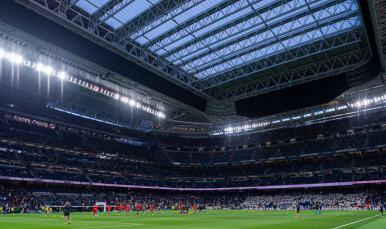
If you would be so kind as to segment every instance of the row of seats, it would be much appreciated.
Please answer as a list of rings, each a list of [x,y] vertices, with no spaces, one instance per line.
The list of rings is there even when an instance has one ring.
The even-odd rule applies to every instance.
[[[218,208],[220,207],[234,209],[267,208],[277,207],[281,208],[286,207],[292,207],[294,203],[298,203],[301,207],[310,208],[315,204],[322,205],[323,207],[352,208],[356,207],[363,208],[369,205],[377,206],[385,201],[385,189],[381,187],[366,189],[346,189],[336,190],[332,189],[322,190],[273,190],[269,193],[261,193],[257,192],[247,193],[212,193],[208,194],[202,193],[181,194],[173,193],[150,193],[133,191],[103,190],[95,190],[92,192],[73,187],[60,188],[33,186],[22,187],[9,185],[0,185],[0,206],[3,207],[5,212],[9,212],[11,208],[19,208],[21,212],[28,208],[28,211],[39,210],[45,205],[63,206],[65,202],[69,202],[74,206],[92,206],[97,202],[105,202],[109,206],[116,206],[120,204],[133,208],[137,204],[142,204],[147,211],[152,205],[155,209],[163,210],[166,209],[179,209],[181,205],[185,208],[192,208],[196,206],[207,208]]]
[[[378,130],[370,133],[360,133],[337,137],[331,137],[323,139],[308,140],[300,142],[269,146],[259,147],[241,150],[234,150],[222,152],[192,152],[166,150],[169,156],[174,162],[187,163],[210,163],[233,162],[278,157],[317,153],[359,148],[364,147],[382,145],[386,143],[386,131],[382,130]]]
[[[385,113],[381,111],[377,111],[369,114],[362,114],[361,116],[336,120],[308,125],[278,129],[274,130],[250,134],[246,133],[238,135],[234,135],[221,137],[205,138],[191,138],[177,137],[173,135],[159,134],[156,135],[157,139],[163,144],[173,147],[183,148],[184,147],[204,147],[211,148],[232,147],[246,145],[254,145],[266,142],[285,141],[285,140],[301,138],[314,138],[318,135],[324,135],[334,133],[334,134],[358,128],[359,127],[367,127],[379,123],[384,123],[386,119]]]

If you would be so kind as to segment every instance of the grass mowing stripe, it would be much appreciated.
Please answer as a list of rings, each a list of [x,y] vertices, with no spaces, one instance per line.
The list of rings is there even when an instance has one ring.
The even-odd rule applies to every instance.
[[[380,215],[377,215],[367,218],[357,221],[347,224],[334,228],[332,229],[336,229],[340,228],[353,224],[366,220],[379,216]]]
[[[116,225],[106,226],[92,227],[85,227],[88,228],[103,228],[116,227],[127,226],[129,226],[125,224],[123,225]]]
[[[22,218],[18,217],[17,220],[23,219],[28,220],[39,220],[43,221],[52,220],[64,220],[64,218],[58,219],[44,219],[28,218]],[[121,224],[134,225],[139,226],[144,224],[133,223],[129,223],[115,222],[105,222],[98,221],[95,222],[101,223],[114,223]],[[91,221],[80,220],[76,220],[76,222],[84,222],[91,223],[89,222],[94,222],[96,221],[92,221],[90,220]],[[15,217],[0,217],[3,218],[10,218],[15,219]],[[116,226],[118,226],[117,224]]]
[[[90,222],[94,223],[92,222],[103,223],[114,223],[121,224],[136,225],[142,225],[144,224],[133,223],[129,223],[115,222],[109,222],[111,221],[107,222],[95,221],[93,221],[89,220],[91,221],[81,220],[74,220],[77,222],[85,222],[90,223]]]
[[[79,212],[71,213],[72,225],[65,225],[60,214],[50,214],[45,218],[45,214],[12,214],[0,215],[0,228],[21,229],[94,229],[121,229],[128,228],[149,229],[153,228],[162,229],[193,229],[202,228],[209,229],[213,228],[230,229],[249,229],[253,228],[266,229],[327,229],[325,228],[349,229],[372,222],[373,227],[368,227],[362,226],[361,229],[376,228],[382,228],[384,221],[379,216],[353,224],[349,223],[379,215],[379,211],[357,211],[359,212],[326,210],[323,215],[316,215],[314,211],[304,210],[300,219],[295,217],[295,211],[290,210],[266,211],[257,211],[229,210],[220,212],[213,210],[208,210],[205,212],[201,212],[197,214],[179,214],[179,212],[173,211],[156,212],[155,214],[146,214],[136,217],[135,214],[128,216],[118,216],[114,214],[107,216],[100,216],[105,213],[99,213],[99,218],[92,218],[92,214]],[[350,224],[345,227],[340,226]],[[57,216],[52,219],[53,215]]]
[[[17,220],[24,219],[31,220],[29,219],[40,220],[58,220],[56,219],[43,219],[29,218],[22,218],[18,217]],[[15,217],[0,217],[3,218],[10,218],[15,219]]]

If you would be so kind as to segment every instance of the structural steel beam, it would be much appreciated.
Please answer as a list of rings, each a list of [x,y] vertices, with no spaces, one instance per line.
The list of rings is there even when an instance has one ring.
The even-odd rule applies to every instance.
[[[196,79],[188,75],[183,71],[177,68],[173,65],[157,57],[159,56],[148,54],[150,52],[135,44],[125,45],[115,42],[115,32],[101,24],[94,29],[94,31],[90,31],[88,26],[90,18],[72,8],[70,8],[64,15],[58,11],[58,5],[67,0],[49,0],[51,4],[46,4],[47,0],[15,0],[17,2],[41,14],[94,41],[124,57],[162,77],[208,100],[213,100],[215,99],[203,92],[203,87],[200,82],[192,82]],[[71,16],[69,19],[69,13],[71,10]],[[55,2],[56,6],[53,5]]]
[[[151,121],[134,119],[135,118],[120,115],[112,113],[83,106],[63,101],[56,100],[48,103],[48,106],[51,108],[56,109],[80,116],[86,117],[90,119],[108,123],[115,125],[137,130],[141,127],[138,125],[144,121],[153,123]]]
[[[314,4],[310,10],[306,8],[308,5],[302,1],[276,0],[269,5],[258,9],[249,14],[244,15],[240,18],[227,24],[223,25],[219,28],[203,34],[199,36],[195,39],[185,44],[183,44],[167,52],[163,57],[179,66],[185,64],[193,57],[196,59],[198,54],[203,53],[203,55],[212,51],[208,49],[205,51],[206,46],[217,47],[212,49],[218,49],[217,42],[229,41],[225,43],[222,43],[221,46],[225,46],[231,41],[240,40],[239,35],[244,33],[253,34],[256,30],[267,29],[263,27],[265,21],[273,28],[290,21],[298,20],[302,17],[312,14],[314,12],[322,10],[334,5],[340,5],[334,10],[329,11],[337,11],[350,10],[355,2],[351,0],[343,1],[331,0],[318,4],[317,0],[310,1],[309,4]],[[284,16],[292,12],[296,12],[296,15],[292,15]],[[276,22],[274,21],[280,17],[280,22]],[[193,53],[199,53],[196,55]]]
[[[357,13],[345,15],[343,18],[338,18],[335,20],[324,22],[323,30],[329,33],[327,34],[321,34],[316,31],[320,29],[316,23],[307,24],[303,27],[296,26],[287,32],[277,32],[275,33],[280,33],[280,36],[272,36],[272,32],[268,30],[257,34],[245,42],[245,46],[251,47],[244,52],[244,48],[240,50],[240,45],[234,44],[235,45],[225,47],[220,51],[228,55],[227,62],[235,63],[239,64],[237,60],[243,59],[244,64],[246,56],[249,62],[257,60],[262,57],[269,55],[283,49],[283,42],[285,42],[287,47],[285,53],[294,59],[293,51],[289,52],[289,50],[317,40],[324,41],[323,43],[327,43],[334,36],[339,33],[344,33],[351,30],[362,28],[361,19],[360,15]],[[217,62],[211,65],[205,65],[205,68],[202,68],[195,72],[190,72],[190,74],[194,74],[201,81],[222,73],[226,71],[226,69],[222,69],[221,63]],[[275,28],[279,31],[279,29],[287,28],[287,24]],[[249,42],[259,43],[259,45],[249,45]],[[251,61],[250,56],[257,56]],[[204,59],[203,61],[208,62],[208,59]],[[202,65],[202,60],[198,63]],[[234,69],[237,66],[233,66]]]
[[[208,89],[239,78],[270,68],[302,58],[319,53],[351,44],[356,43],[361,41],[361,37],[365,34],[363,27],[361,27],[354,31],[348,31],[331,36],[327,41],[323,39],[314,41],[304,45],[296,47],[290,50],[293,54],[293,57],[286,52],[282,52],[281,45],[269,46],[275,51],[266,55],[267,49],[258,48],[249,52],[249,53],[237,59],[237,63],[232,70],[224,71],[222,73],[213,69],[205,73],[206,79],[201,80],[206,89]],[[295,39],[290,42],[296,42]],[[213,77],[209,77],[211,73]]]
[[[199,53],[207,46],[211,46],[226,39],[230,38],[255,27],[259,25],[259,20],[253,12],[252,14],[243,15],[242,17],[207,33],[205,33],[198,37],[194,40],[168,51],[167,55],[167,59],[173,62],[180,60],[197,52]],[[267,12],[279,7],[287,1],[281,0],[277,0],[272,2],[272,4],[260,10],[261,13]],[[283,11],[281,8],[277,10]],[[285,11],[287,13],[290,11]],[[180,64],[180,62],[175,64]]]
[[[186,37],[193,33],[194,33],[221,20],[245,9],[249,7],[247,0],[242,0],[238,1],[234,0],[228,0],[206,11],[205,11],[198,16],[182,24],[163,34],[155,39],[153,39],[148,43],[143,46],[149,48],[154,52],[156,52],[163,49],[169,45]],[[263,0],[253,0],[252,4],[262,1]]]
[[[288,12],[284,9],[296,11],[299,17],[299,10],[305,14],[314,18],[319,17],[314,13],[320,10],[327,11],[327,7],[335,5],[350,11],[350,5],[354,4],[355,0],[328,0],[318,5],[318,1],[314,0],[301,1],[277,0],[268,6],[257,8],[245,17],[240,17],[224,26],[224,29],[220,28],[199,35],[190,43],[178,45],[165,55],[159,56],[155,52],[210,26],[261,1],[259,0],[226,0],[182,24],[170,30],[143,46],[139,45],[135,40],[140,37],[145,37],[147,33],[200,4],[204,0],[163,0],[115,30],[103,23],[133,1],[127,0],[111,0],[91,16],[87,16],[71,7],[78,2],[74,0],[14,0],[48,17],[93,40],[174,83],[195,93],[210,101],[215,102],[217,98],[224,98],[220,93],[211,89],[233,80],[276,66],[328,50],[320,47],[330,45],[330,49],[360,41],[361,34],[357,31],[341,31],[346,37],[341,34],[335,34],[329,37],[323,33],[324,39],[299,47],[289,47],[286,53],[281,53],[278,44],[272,43],[270,48],[276,48],[277,52],[272,52],[268,55],[262,55],[261,51],[254,49],[249,50],[243,49],[234,54],[224,56],[217,53],[220,49],[212,49],[213,45],[231,37],[238,38],[237,34],[230,33],[229,26],[242,26],[240,31],[259,30],[265,22],[269,25],[268,30],[275,30],[274,26],[268,23],[271,18],[285,17]],[[216,56],[211,63],[204,56],[194,57],[195,52],[204,52],[210,46],[209,52]],[[276,42],[282,43],[281,48],[285,47],[283,42],[287,42],[286,38],[295,40],[294,32],[282,38],[278,33],[270,32],[278,37]],[[183,61],[189,61],[189,65],[194,66],[194,74],[188,74],[186,70],[178,68],[185,65]],[[259,52],[261,53],[245,63],[242,55],[253,55]],[[318,22],[312,27],[321,31],[322,24]],[[54,14],[60,15],[64,20],[57,18]],[[192,62],[200,60],[199,66]],[[227,65],[227,69],[221,69],[222,65]],[[156,47],[151,51],[150,46]],[[228,88],[223,91],[228,93]],[[87,0],[90,4],[93,0]],[[195,60],[189,60],[192,56]],[[178,63],[177,67],[172,63]],[[208,66],[203,63],[212,64]],[[260,22],[260,26],[255,25]],[[345,39],[350,39],[348,43]]]
[[[271,31],[266,28],[259,30],[233,41],[212,49],[212,53],[205,53],[185,62],[182,68],[188,70],[190,75],[198,71],[203,67],[208,68],[208,65],[210,66],[216,65],[219,61],[219,60],[214,53],[217,53],[226,59],[236,55],[240,56],[248,52],[251,48],[268,46],[273,44],[280,43],[277,39],[278,37],[283,41],[302,34],[306,34],[308,32],[317,30],[321,31],[321,28],[328,30],[328,26],[330,26],[334,23],[341,21],[351,20],[356,17],[360,20],[360,17],[358,12],[343,14],[340,13],[336,14],[331,14],[331,17],[322,21],[322,24],[316,23],[315,22],[307,23],[298,20],[295,15],[294,20],[288,23],[278,23],[279,26],[271,27],[278,31],[277,33],[277,38],[273,36]],[[212,61],[214,65],[209,65]],[[326,39],[325,34],[322,38]],[[311,17],[309,14],[305,17]]]
[[[206,0],[163,0],[149,9],[144,12],[123,25],[115,31],[115,35],[116,41],[120,43],[122,42],[125,44],[129,43],[138,38],[169,21],[173,18],[200,4]]]
[[[297,68],[281,74],[273,75],[255,80],[250,82],[232,87],[216,92],[210,92],[213,96],[219,100],[236,100],[263,93],[294,85],[329,76],[341,73],[357,67],[365,63],[370,59],[371,53],[369,49],[363,49],[354,51],[334,57],[332,57],[328,60],[321,61],[303,66]]]
[[[135,1],[133,0],[111,0],[105,4],[96,11],[90,17],[89,30],[93,31],[100,25],[106,21],[111,18],[120,11]],[[88,2],[96,7],[97,7],[91,0],[87,0]]]

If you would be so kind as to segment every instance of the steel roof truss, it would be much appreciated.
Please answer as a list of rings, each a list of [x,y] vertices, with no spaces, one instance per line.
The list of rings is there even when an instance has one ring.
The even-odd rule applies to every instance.
[[[298,84],[321,78],[344,72],[351,68],[354,68],[364,63],[369,59],[371,55],[369,49],[358,50],[342,55],[336,57],[332,57],[328,60],[321,61],[303,66],[293,70],[276,75],[273,75],[247,83],[233,87],[217,92],[212,92],[215,98],[219,100],[235,100],[275,90],[280,88]]]
[[[203,75],[207,77],[197,80],[202,82],[206,89],[210,88],[235,79],[246,76],[246,74],[251,74],[272,67],[280,65],[280,64],[289,62],[325,51],[341,47],[343,46],[361,41],[361,37],[365,31],[361,26],[358,33],[354,31],[347,31],[333,36],[326,40],[318,40],[318,41],[297,47],[291,50],[295,55],[290,55],[286,52],[277,51],[268,55],[264,54],[266,50],[261,50],[260,47],[238,57],[239,58],[238,65],[234,65],[234,69],[230,71],[225,71],[222,73],[213,68],[203,74]],[[248,70],[245,75],[238,69],[242,67]],[[256,55],[256,59],[253,59],[246,63],[250,55]],[[281,50],[279,46],[274,46],[277,50]],[[298,39],[299,43],[302,44],[301,39]]]

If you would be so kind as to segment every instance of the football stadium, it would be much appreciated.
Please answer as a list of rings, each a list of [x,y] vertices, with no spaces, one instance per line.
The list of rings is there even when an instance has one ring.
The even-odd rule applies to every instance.
[[[0,229],[31,229],[66,228],[83,229],[134,228],[234,228],[293,229],[386,229],[384,215],[386,197],[386,0],[0,0]]]

